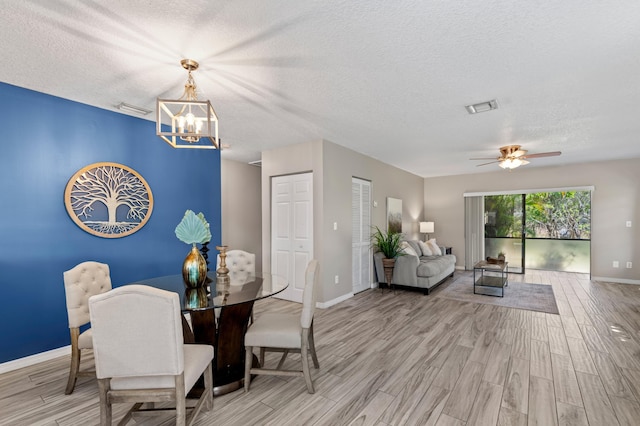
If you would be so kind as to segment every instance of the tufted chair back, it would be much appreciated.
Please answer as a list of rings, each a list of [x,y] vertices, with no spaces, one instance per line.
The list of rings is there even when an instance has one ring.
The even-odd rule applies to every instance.
[[[112,289],[109,266],[105,264],[93,261],[86,261],[63,273],[69,324],[69,328],[76,328],[90,322],[88,300],[91,296],[103,293]]]
[[[78,377],[95,377],[95,371],[80,371],[81,351],[85,349],[93,348],[92,331],[90,327],[81,333],[80,327],[90,322],[89,307],[88,300],[91,296],[107,292],[112,289],[109,266],[95,261],[88,261],[79,264],[73,268],[63,273],[71,343],[71,360],[69,376],[65,394],[72,394]]]
[[[226,265],[229,270],[230,281],[231,285],[241,285],[247,282],[250,277],[255,277],[255,254],[240,250],[231,250],[227,252]],[[218,254],[217,259],[217,264],[216,269],[220,268],[220,257]]]

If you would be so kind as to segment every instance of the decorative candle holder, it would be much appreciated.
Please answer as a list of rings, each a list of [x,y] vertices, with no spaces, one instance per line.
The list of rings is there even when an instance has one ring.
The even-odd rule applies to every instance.
[[[228,246],[222,245],[224,246],[216,246],[216,248],[219,252],[220,260],[220,265],[216,271],[217,276],[222,277],[228,277],[229,270],[226,265],[226,259]]]

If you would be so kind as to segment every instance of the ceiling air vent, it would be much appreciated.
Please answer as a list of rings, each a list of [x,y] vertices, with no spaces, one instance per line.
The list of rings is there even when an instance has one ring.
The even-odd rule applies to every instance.
[[[122,111],[127,112],[133,113],[141,115],[146,115],[152,112],[152,111],[147,109],[122,102],[121,103],[115,106],[115,108]]]
[[[254,161],[250,161],[248,164],[259,167],[261,167],[262,163],[262,161],[260,160],[256,160]]]
[[[474,114],[488,111],[498,109],[498,105],[496,99],[488,101],[474,104],[465,106],[469,114]]]

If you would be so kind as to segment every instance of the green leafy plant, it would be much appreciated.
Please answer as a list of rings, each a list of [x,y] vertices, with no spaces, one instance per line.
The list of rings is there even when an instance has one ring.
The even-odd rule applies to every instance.
[[[211,234],[209,224],[201,212],[197,215],[191,210],[187,210],[184,216],[175,229],[175,233],[178,239],[187,244],[197,244],[195,243],[203,244],[209,242],[211,239]]]
[[[374,231],[371,236],[372,246],[377,250],[383,253],[387,259],[394,259],[404,254],[401,244],[402,242],[402,234],[400,233],[388,232],[382,231],[379,227],[375,226]]]

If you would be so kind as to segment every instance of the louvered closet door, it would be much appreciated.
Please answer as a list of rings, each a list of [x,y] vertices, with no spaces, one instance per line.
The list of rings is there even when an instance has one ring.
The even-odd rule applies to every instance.
[[[371,192],[371,182],[356,178],[352,178],[352,278],[353,292],[356,293],[371,288],[371,282],[372,258],[370,238],[371,232],[371,212],[370,208]]]

